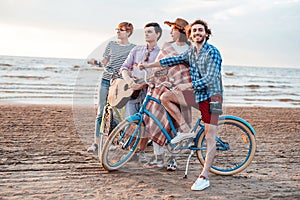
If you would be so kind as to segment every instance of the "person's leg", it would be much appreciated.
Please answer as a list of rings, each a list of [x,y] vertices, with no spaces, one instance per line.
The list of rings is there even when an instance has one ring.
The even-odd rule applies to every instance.
[[[90,152],[94,152],[97,150],[99,142],[101,121],[102,121],[102,115],[104,107],[107,101],[107,97],[109,88],[109,81],[107,80],[102,80],[99,91],[98,92],[98,102],[97,115],[95,121],[95,127],[94,138],[94,142],[91,147],[88,148],[89,153]]]
[[[163,159],[164,153],[164,146],[161,146],[155,142],[153,142],[154,155],[159,159]]]
[[[217,126],[209,124],[205,124],[205,134],[207,149],[204,166],[199,176],[191,188],[193,190],[203,190],[208,187],[210,186],[209,177],[209,171],[211,167],[212,166],[216,151],[216,142],[215,138],[216,136]]]
[[[161,146],[155,142],[153,142],[154,157],[153,157],[142,167],[147,168],[155,168],[159,167],[160,168],[164,166],[164,146]]]
[[[215,140],[217,130],[217,126],[209,124],[205,124],[205,134],[207,149],[204,166],[201,173],[200,173],[199,177],[203,176],[208,179],[208,177],[209,171],[212,165],[214,157],[215,157],[216,149],[216,138]]]
[[[199,109],[201,112],[202,116],[202,120],[203,120],[205,124],[205,128],[204,132],[206,141],[207,148],[204,166],[196,181],[192,186],[191,189],[194,190],[202,190],[210,186],[209,179],[209,171],[213,163],[216,151],[216,141],[217,127],[219,115],[210,113],[210,109],[209,104],[210,100],[205,100],[207,101],[200,102],[199,105]],[[221,103],[222,103],[222,99],[217,100]]]
[[[149,140],[148,137],[142,136],[140,146],[140,150],[141,154],[139,158],[140,161],[143,162],[143,163],[148,161],[148,160],[145,154],[145,151]],[[140,93],[139,97],[137,99],[137,104],[135,106],[135,113],[138,113],[143,103],[146,96],[147,90],[147,88],[143,88],[141,92]]]
[[[166,109],[168,112],[174,119],[179,125],[181,133],[182,132],[189,132],[190,130],[190,128],[188,124],[185,120],[183,116],[177,113],[181,113],[180,109],[179,109],[178,105],[187,106],[185,99],[182,92],[175,93],[174,91],[167,91],[162,94],[160,98],[162,104]]]
[[[125,106],[125,117],[128,117],[135,114],[139,111],[140,105],[138,99],[133,99],[135,100],[129,100]],[[143,162],[147,162],[147,159],[145,154],[145,150],[147,146],[148,140],[148,138],[141,138],[141,141],[139,147],[140,148],[139,161],[145,163]]]
[[[178,106],[179,105],[183,106],[187,106],[186,98],[184,96],[183,92],[177,91],[179,92],[170,91],[166,91],[168,92],[164,92],[160,98],[161,101],[163,106],[165,107],[168,112],[174,119],[179,125],[180,132],[188,133],[190,130],[189,122],[188,124],[185,120],[185,117],[177,113],[182,113]],[[167,170],[174,171],[177,169],[177,164],[176,160],[174,156],[171,156],[167,165]],[[192,95],[191,97],[187,97],[190,98],[194,98]]]
[[[99,96],[99,104],[97,112],[97,116],[95,122],[95,138],[99,138],[100,134],[100,129],[102,118],[103,111],[104,107],[105,106],[107,102],[107,98],[109,90],[109,81],[107,80],[102,80],[101,89],[100,87]]]

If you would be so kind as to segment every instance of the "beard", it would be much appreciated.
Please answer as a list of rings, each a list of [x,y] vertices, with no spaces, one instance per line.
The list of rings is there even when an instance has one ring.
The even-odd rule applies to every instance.
[[[201,44],[204,43],[205,38],[204,40],[204,38],[199,41],[196,41],[197,44]]]
[[[201,37],[201,40],[197,41],[196,41],[195,37],[200,35],[194,35],[193,40],[195,43],[200,44],[204,43],[204,42],[206,38],[205,37]]]

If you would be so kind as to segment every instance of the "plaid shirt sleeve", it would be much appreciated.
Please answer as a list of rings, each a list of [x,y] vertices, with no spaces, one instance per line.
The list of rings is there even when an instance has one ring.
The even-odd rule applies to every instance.
[[[185,52],[177,56],[174,56],[166,58],[160,60],[159,62],[162,67],[173,66],[180,64],[186,64],[184,63],[188,64],[189,63],[188,58],[188,51],[185,51]]]

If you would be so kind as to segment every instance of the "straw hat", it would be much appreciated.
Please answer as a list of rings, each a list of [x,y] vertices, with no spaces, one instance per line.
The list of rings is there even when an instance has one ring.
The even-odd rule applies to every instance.
[[[166,24],[170,26],[172,26],[172,25],[176,27],[177,29],[182,30],[184,31],[186,26],[188,25],[188,22],[186,20],[179,18],[178,18],[174,21],[176,22],[165,21],[164,24]]]

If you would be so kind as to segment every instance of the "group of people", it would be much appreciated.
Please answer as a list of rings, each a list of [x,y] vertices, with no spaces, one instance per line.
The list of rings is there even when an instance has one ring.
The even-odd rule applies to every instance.
[[[221,68],[222,59],[220,53],[217,48],[207,42],[211,35],[211,31],[205,21],[201,20],[196,20],[190,24],[184,19],[178,18],[173,22],[167,21],[163,22],[171,28],[172,41],[164,43],[160,49],[157,43],[162,34],[162,29],[158,23],[149,23],[144,26],[145,41],[146,45],[135,45],[129,42],[129,38],[133,31],[133,27],[131,23],[125,22],[120,23],[116,28],[117,34],[117,41],[113,41],[109,42],[106,48],[101,61],[91,60],[88,63],[110,68],[119,73],[127,84],[134,90],[140,90],[138,96],[129,100],[125,106],[125,117],[132,115],[138,112],[146,95],[147,89],[147,84],[137,84],[134,79],[141,78],[145,75],[141,70],[147,70],[148,72],[166,67],[170,67],[168,75],[169,78],[174,78],[174,90],[161,89],[154,92],[159,98],[162,104],[177,124],[178,134],[172,139],[171,143],[177,143],[187,138],[195,137],[196,133],[191,131],[189,115],[190,115],[188,107],[195,106],[200,110],[205,127],[205,133],[207,145],[207,152],[204,166],[201,172],[191,188],[193,190],[202,190],[209,187],[209,170],[212,165],[216,149],[216,143],[215,139],[216,135],[219,112],[215,112],[215,104],[221,106],[223,93],[222,85]],[[165,165],[164,156],[164,145],[166,140],[164,136],[160,131],[156,129],[146,138],[143,138],[139,148],[139,161],[144,163],[144,168],[162,167]],[[98,148],[99,138],[99,132],[103,109],[106,103],[110,84],[110,76],[104,72],[99,91],[99,97],[97,115],[95,122],[95,135],[94,143],[88,149],[89,152],[96,152]],[[153,142],[154,155],[152,159],[148,160],[145,154],[145,150],[149,139]],[[176,161],[173,157],[167,165],[168,170],[176,170]],[[154,109],[158,115],[160,111],[153,105],[150,104],[148,109]],[[144,119],[148,122],[146,126],[151,128],[151,119]]]

